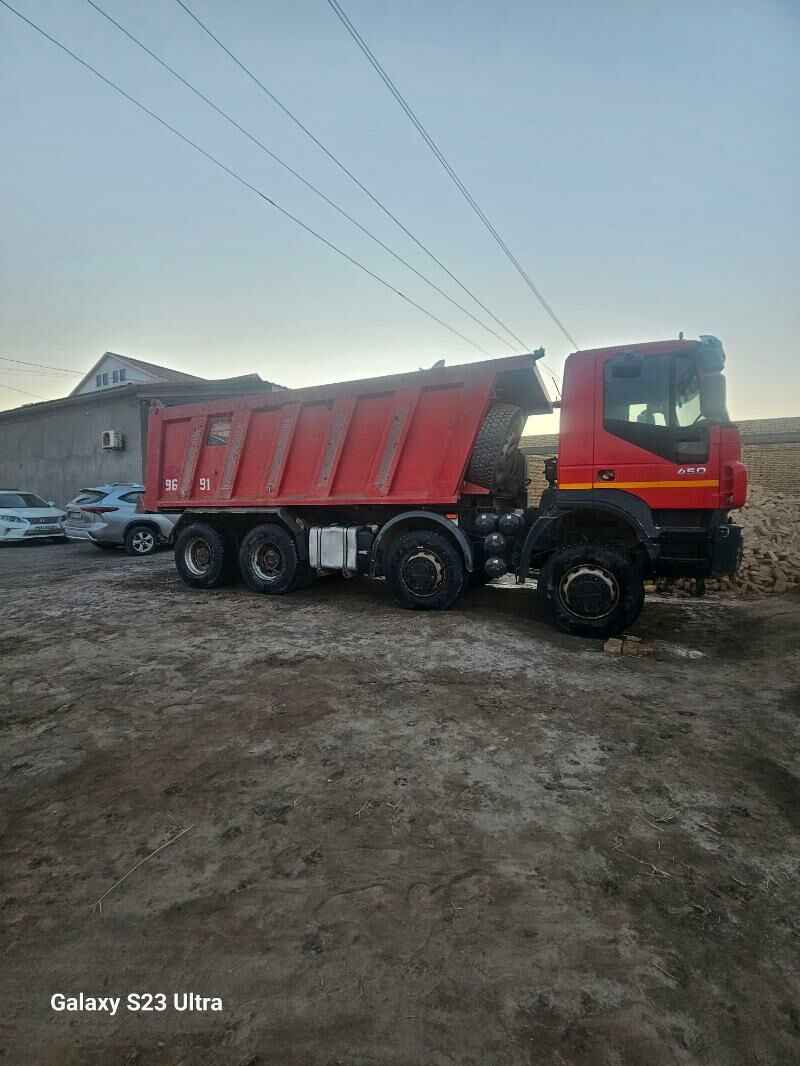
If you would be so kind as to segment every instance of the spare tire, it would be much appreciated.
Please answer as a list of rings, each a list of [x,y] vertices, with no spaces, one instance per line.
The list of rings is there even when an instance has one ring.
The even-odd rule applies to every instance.
[[[488,410],[478,434],[465,477],[467,481],[490,490],[496,465],[506,441],[510,436],[520,437],[525,423],[525,417],[521,408],[515,405],[504,403],[496,403]]]

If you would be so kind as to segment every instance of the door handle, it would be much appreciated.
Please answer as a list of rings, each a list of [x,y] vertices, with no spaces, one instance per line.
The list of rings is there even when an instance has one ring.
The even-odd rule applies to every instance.
[[[602,469],[597,472],[597,480],[607,482],[613,482],[615,479],[615,470],[609,469]]]

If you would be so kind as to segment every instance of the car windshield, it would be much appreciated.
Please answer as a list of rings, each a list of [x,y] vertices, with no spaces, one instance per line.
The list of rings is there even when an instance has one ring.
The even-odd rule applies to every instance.
[[[30,493],[18,493],[6,492],[0,494],[0,507],[14,509],[23,509],[46,508],[50,506],[47,502],[34,494]]]

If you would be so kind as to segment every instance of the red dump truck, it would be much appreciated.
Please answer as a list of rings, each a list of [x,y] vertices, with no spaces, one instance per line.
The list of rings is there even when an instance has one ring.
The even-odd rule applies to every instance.
[[[180,515],[175,530],[175,561],[182,579],[194,588],[212,589],[241,577],[256,592],[284,595],[332,572],[383,578],[395,602],[408,609],[447,610],[467,587],[511,573],[519,584],[538,574],[537,592],[561,629],[579,635],[606,636],[629,627],[643,608],[645,580],[658,575],[703,577],[735,572],[741,559],[742,531],[727,515],[745,502],[747,481],[738,432],[725,411],[724,350],[714,337],[578,351],[567,358],[563,382],[558,456],[544,463],[549,486],[535,506],[527,507],[525,465],[517,445],[528,417],[554,409],[531,354],[351,382],[150,410],[145,509]]]

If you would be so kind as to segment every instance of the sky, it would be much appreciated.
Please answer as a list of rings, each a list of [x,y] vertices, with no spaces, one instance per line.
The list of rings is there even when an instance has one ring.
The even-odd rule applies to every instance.
[[[712,333],[726,345],[729,410],[738,419],[799,414],[800,246],[800,4],[793,0],[674,0],[670,3],[579,0],[406,0],[401,4],[341,0],[343,7],[493,224],[581,348]],[[487,357],[335,253],[149,118],[0,6],[0,211],[0,409],[69,393],[79,376],[25,367],[12,358],[85,373],[106,349],[212,378],[252,372],[291,388]],[[471,210],[325,1],[185,0],[233,53],[531,350],[544,345],[547,365],[558,374],[571,347]],[[147,56],[83,0],[9,0],[32,20],[331,242],[494,356],[521,350],[517,341],[505,346],[352,226]],[[173,0],[97,0],[98,4],[274,152],[498,333],[504,332],[295,127]],[[531,420],[527,432],[551,432],[556,415]]]

